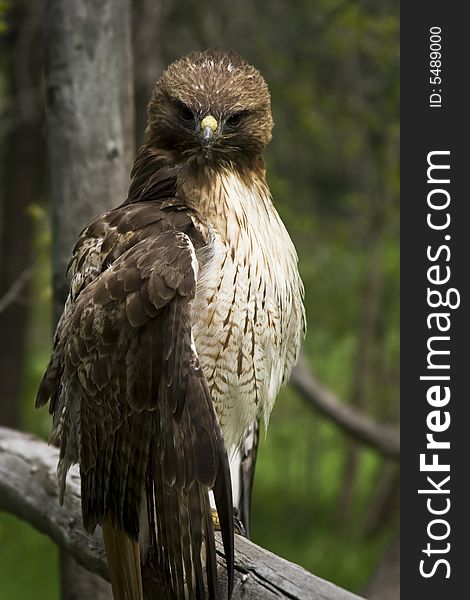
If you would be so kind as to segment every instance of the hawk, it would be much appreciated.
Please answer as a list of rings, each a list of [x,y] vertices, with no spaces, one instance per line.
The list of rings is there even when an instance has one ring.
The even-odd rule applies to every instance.
[[[295,248],[272,202],[261,156],[270,139],[273,125],[268,88],[260,73],[233,52],[213,50],[192,53],[170,65],[156,84],[149,106],[145,137],[134,164],[128,196],[122,205],[94,219],[80,234],[69,265],[70,291],[54,339],[53,353],[38,392],[36,406],[48,405],[53,418],[52,440],[60,446],[58,473],[61,502],[64,494],[66,474],[73,462],[80,464],[83,524],[89,532],[102,525],[114,597],[120,600],[142,599],[146,569],[162,578],[161,598],[219,598],[212,504],[216,510],[224,546],[230,596],[233,585],[234,515],[249,529],[249,513],[260,418],[267,422],[278,391],[295,363],[306,324]]]

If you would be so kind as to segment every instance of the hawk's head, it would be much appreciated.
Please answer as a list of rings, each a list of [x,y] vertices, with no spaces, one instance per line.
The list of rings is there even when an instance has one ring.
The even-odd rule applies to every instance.
[[[271,137],[272,121],[269,90],[261,74],[232,51],[209,50],[204,52],[195,52],[171,64],[157,83],[148,108],[149,121],[146,133],[147,143],[156,149],[166,151],[177,164],[190,158],[217,163],[244,163],[260,156]]]

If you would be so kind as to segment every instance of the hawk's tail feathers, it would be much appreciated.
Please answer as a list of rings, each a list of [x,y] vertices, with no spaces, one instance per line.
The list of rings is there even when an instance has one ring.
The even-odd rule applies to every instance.
[[[106,551],[109,572],[113,593],[114,600],[143,600],[143,592],[140,561],[140,551],[138,542],[132,539],[124,532],[113,524],[109,519],[102,526],[104,540]]]

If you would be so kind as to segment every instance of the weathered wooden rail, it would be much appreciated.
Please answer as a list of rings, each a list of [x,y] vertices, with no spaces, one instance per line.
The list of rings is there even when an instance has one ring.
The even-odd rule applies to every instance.
[[[60,507],[57,495],[56,470],[58,451],[32,435],[0,427],[0,510],[13,514],[26,521],[39,531],[47,535],[86,569],[107,580],[108,576],[104,548],[100,531],[91,536],[82,529],[80,505],[80,481],[77,467],[72,468],[67,479],[67,490],[64,505]],[[236,563],[234,600],[270,600],[286,598],[292,600],[359,600],[359,597],[330,583],[283,559],[245,539],[237,536],[235,559]],[[222,545],[217,539],[217,547],[222,576],[225,572]]]

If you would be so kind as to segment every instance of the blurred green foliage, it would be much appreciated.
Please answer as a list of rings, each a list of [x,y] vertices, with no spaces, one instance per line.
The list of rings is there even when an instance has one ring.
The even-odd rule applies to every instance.
[[[275,124],[274,137],[267,153],[268,177],[276,205],[297,246],[305,288],[309,331],[304,348],[315,375],[343,399],[349,402],[357,372],[357,361],[372,271],[378,272],[378,286],[374,300],[377,308],[367,369],[363,376],[363,410],[384,421],[398,422],[399,287],[398,58],[398,2],[394,0],[328,0],[258,3],[251,0],[213,2],[191,0],[183,2],[164,1],[161,25],[162,54],[165,63],[196,48],[211,46],[232,47],[261,69],[271,88]],[[372,535],[366,526],[384,467],[382,459],[371,450],[361,450],[352,500],[346,523],[339,518],[338,507],[349,446],[343,432],[311,411],[288,387],[280,394],[266,439],[262,440],[254,492],[253,539],[263,546],[344,587],[360,592],[396,528],[396,512]],[[9,516],[0,515],[0,600],[52,600],[58,597],[57,549],[49,541]],[[50,350],[50,273],[47,254],[49,230],[41,207],[31,207],[36,217],[36,239],[39,261],[33,285],[23,397],[23,427],[46,437],[50,426],[48,411],[34,412],[31,403]],[[3,28],[4,15],[0,7],[0,24]]]

